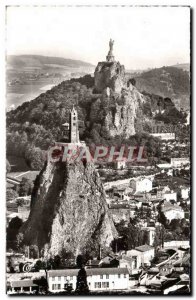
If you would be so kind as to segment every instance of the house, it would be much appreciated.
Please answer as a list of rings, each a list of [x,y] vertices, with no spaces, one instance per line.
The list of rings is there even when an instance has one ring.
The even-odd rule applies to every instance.
[[[28,293],[33,293],[37,291],[39,291],[39,286],[32,281],[34,280],[25,279],[21,279],[19,280],[11,281],[7,283],[7,293],[10,294]]]
[[[185,157],[181,157],[183,158],[171,158],[171,166],[175,168],[176,167],[181,167],[185,165],[190,164],[190,159]]]
[[[132,271],[133,272],[140,269],[140,267],[145,266],[149,266],[151,263],[151,261],[154,257],[154,248],[148,245],[144,245],[140,246],[135,248],[136,249],[128,250],[126,253],[126,255],[132,259],[132,263],[131,267]]]
[[[191,187],[182,187],[181,190],[181,198],[184,199],[188,199],[189,198],[190,188]]]
[[[170,221],[173,219],[183,219],[185,216],[184,210],[178,205],[177,204],[173,205],[170,203],[165,203],[162,208],[163,209],[161,209],[167,219]]]
[[[99,267],[100,260],[96,259],[92,259],[88,260],[88,262],[86,263],[86,267],[89,268],[95,268]]]
[[[164,193],[163,194],[163,199],[166,199],[167,201],[174,200],[176,203],[177,199],[177,193],[172,191],[170,193],[169,191]]]
[[[116,290],[124,290],[128,289],[129,281],[129,273],[127,268],[93,268],[91,269],[86,269],[87,277],[87,281],[89,288],[89,290],[93,291]],[[73,290],[76,290],[77,276],[80,269],[66,269],[62,270],[52,270],[48,271],[48,283],[49,291],[54,293],[64,291],[65,286],[68,284],[72,286]]]
[[[106,256],[100,260],[99,267],[106,267],[104,268],[111,267],[117,267],[119,266],[119,262],[116,258],[115,256],[108,255]]]
[[[119,267],[122,268],[127,268],[129,271],[131,275],[132,265],[132,258],[128,256],[124,255],[123,254],[121,259],[119,259]]]
[[[130,187],[133,188],[133,189],[135,193],[140,192],[148,192],[152,190],[152,180],[151,180],[148,178],[141,177],[143,178],[136,179],[132,179],[130,182]]]

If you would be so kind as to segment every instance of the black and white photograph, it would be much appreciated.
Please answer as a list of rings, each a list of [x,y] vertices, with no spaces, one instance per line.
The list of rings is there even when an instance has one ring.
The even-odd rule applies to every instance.
[[[145,296],[154,295],[169,296],[178,295],[187,296],[192,294],[191,211],[192,200],[191,181],[191,6],[81,5],[27,5],[5,5],[5,54],[6,92],[5,99],[6,139],[5,203],[6,224],[1,225],[6,230],[5,261],[5,294],[17,296],[122,296],[133,295]]]

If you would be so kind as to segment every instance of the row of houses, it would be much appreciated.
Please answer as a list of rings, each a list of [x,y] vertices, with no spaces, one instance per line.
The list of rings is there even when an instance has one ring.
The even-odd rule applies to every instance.
[[[111,268],[86,268],[86,278],[89,290],[94,292],[107,291],[119,291],[138,290],[143,287],[150,289],[159,289],[164,294],[168,294],[179,289],[183,286],[186,286],[189,290],[190,278],[189,280],[190,270],[190,252],[184,249],[184,254],[180,258],[175,260],[170,263],[171,259],[167,259],[159,265],[152,267],[150,261],[154,256],[154,249],[146,245],[143,245],[127,252],[119,261],[120,262],[119,267]],[[49,270],[46,275],[43,271],[35,273],[17,274],[13,274],[7,281],[7,294],[18,294],[23,293],[32,294],[40,291],[42,287],[40,278],[45,278],[47,281],[48,291],[55,294],[56,293],[64,292],[68,287],[72,290],[76,290],[78,277],[80,269],[64,269],[60,270]],[[175,253],[171,258],[175,256]]]
[[[87,281],[88,286],[90,291],[118,290],[127,290],[129,287],[129,273],[127,268],[89,268],[91,269],[86,269]],[[61,292],[65,291],[68,284],[74,291],[76,289],[77,281],[77,277],[80,269],[66,269],[62,270],[50,270],[47,272],[47,276],[48,290],[53,293]],[[39,286],[35,282],[37,281],[28,278],[21,280],[8,280],[7,286],[7,290],[8,294],[13,294],[18,293],[27,292],[31,293],[39,290]],[[31,277],[30,274],[27,276]]]

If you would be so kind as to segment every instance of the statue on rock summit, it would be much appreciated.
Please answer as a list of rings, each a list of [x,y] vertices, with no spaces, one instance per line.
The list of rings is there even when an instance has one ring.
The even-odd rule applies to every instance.
[[[115,61],[113,53],[113,50],[114,40],[110,39],[109,44],[109,51],[107,56],[106,59],[108,62],[114,62]]]

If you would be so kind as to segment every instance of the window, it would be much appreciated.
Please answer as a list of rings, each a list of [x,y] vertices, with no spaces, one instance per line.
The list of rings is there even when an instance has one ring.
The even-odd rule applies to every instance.
[[[68,280],[67,279],[67,276],[64,276],[64,281]]]
[[[101,282],[95,282],[95,288],[101,288]]]
[[[76,120],[76,117],[73,117],[73,120]]]
[[[70,276],[70,280],[73,280],[73,276]]]
[[[109,279],[109,274],[107,274],[106,277],[106,279]]]
[[[102,288],[109,288],[109,282],[102,282]]]
[[[61,279],[61,277],[59,275],[58,278],[59,282]]]
[[[61,289],[61,285],[59,284],[52,284],[52,290],[60,290]]]
[[[121,274],[118,274],[118,278],[121,278]]]
[[[103,279],[103,275],[100,275],[100,279]]]
[[[55,281],[55,277],[52,277],[52,281]]]
[[[126,274],[124,274],[124,278],[126,278]]]
[[[75,124],[77,123],[73,122],[73,126],[77,125]]]

